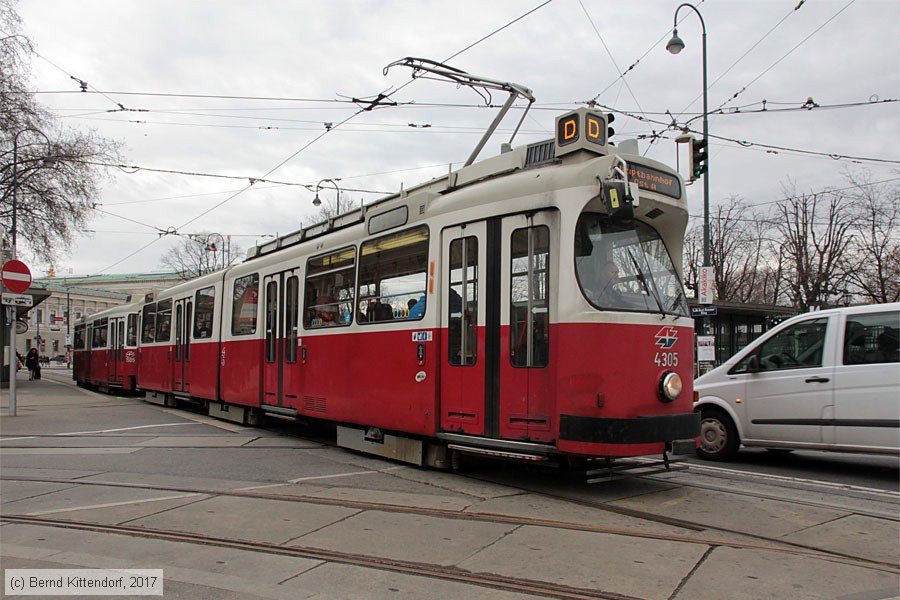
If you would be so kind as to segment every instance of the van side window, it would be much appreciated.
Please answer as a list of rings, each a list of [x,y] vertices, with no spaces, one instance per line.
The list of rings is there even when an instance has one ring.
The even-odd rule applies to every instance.
[[[859,314],[849,316],[844,329],[843,360],[845,365],[890,363],[900,362],[900,313],[893,311],[880,313]]]
[[[828,318],[819,318],[798,323],[780,332],[759,346],[757,350],[746,357],[731,370],[733,374],[755,371],[761,372],[818,367],[822,366],[823,353]],[[756,364],[755,368],[751,368],[752,362]]]

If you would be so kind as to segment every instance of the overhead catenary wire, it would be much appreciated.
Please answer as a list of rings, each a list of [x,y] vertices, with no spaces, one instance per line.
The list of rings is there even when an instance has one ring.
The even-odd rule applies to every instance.
[[[851,0],[827,20],[767,68],[736,92],[719,106],[717,110],[722,108],[735,99],[761,78],[788,57],[795,51],[809,40],[841,14],[848,8],[856,2],[856,0]],[[797,9],[804,3],[802,1]]]
[[[838,193],[850,190],[876,186],[900,181],[900,177],[895,177],[877,181],[857,183],[849,186],[834,188],[830,187],[815,191],[805,192],[800,195],[815,196]],[[781,197],[773,200],[768,200],[757,202],[746,202],[742,205],[748,208],[753,208],[775,204],[783,202],[790,201],[792,197]],[[730,220],[749,222],[758,222],[775,223],[775,221],[761,220],[757,218],[746,219],[732,218]],[[689,214],[689,219],[703,219],[703,214]],[[711,213],[710,218],[719,218]]]
[[[374,100],[359,102],[364,105],[351,115],[327,128],[321,133],[302,146],[295,152],[277,164],[260,177],[252,179],[248,185],[232,194],[217,204],[183,223],[179,229],[187,226],[223,206],[249,189],[256,181],[264,181],[269,176],[327,135],[361,114],[379,106],[392,96],[412,83],[416,79],[412,79],[388,94],[379,93]],[[444,62],[456,57],[467,51],[506,28],[506,25],[485,36],[452,55]],[[158,240],[153,240],[148,244],[99,272],[103,273],[129,259],[154,244]],[[514,23],[531,14],[540,8],[548,4],[553,0],[546,0],[544,3],[511,21]]]
[[[727,68],[709,84],[709,89],[711,89],[726,75],[755,49],[790,17],[794,14],[805,4],[806,0],[800,0],[800,2],[795,6],[777,23]],[[703,96],[699,94],[678,114],[683,115],[687,110],[691,106]]]

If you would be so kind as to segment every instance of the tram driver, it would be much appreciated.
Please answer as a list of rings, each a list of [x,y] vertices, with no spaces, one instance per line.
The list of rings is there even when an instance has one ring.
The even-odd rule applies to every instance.
[[[585,289],[590,300],[599,305],[611,305],[621,304],[621,294],[615,287],[619,280],[619,270],[616,264],[612,260],[602,261],[596,260],[592,262],[594,269],[594,286]]]

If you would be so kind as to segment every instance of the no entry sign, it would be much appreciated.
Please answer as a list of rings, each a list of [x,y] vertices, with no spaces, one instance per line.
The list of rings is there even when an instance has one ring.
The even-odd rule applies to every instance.
[[[12,293],[20,294],[25,292],[30,286],[32,282],[32,275],[27,265],[19,260],[10,260],[3,265],[0,279],[5,287]]]

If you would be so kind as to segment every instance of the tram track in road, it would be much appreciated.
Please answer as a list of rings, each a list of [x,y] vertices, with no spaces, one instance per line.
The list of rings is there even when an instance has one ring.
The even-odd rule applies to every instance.
[[[338,507],[366,511],[378,511],[468,521],[549,528],[684,543],[714,547],[756,550],[831,560],[847,564],[859,565],[892,573],[900,573],[900,565],[817,548],[727,528],[710,526],[703,523],[664,518],[651,513],[579,500],[566,495],[541,492],[507,486],[512,488],[609,512],[653,522],[664,523],[695,532],[691,534],[666,534],[645,530],[597,526],[589,524],[506,514],[421,507],[367,501],[263,492],[252,489],[216,489],[196,487],[93,480],[89,481],[71,479],[0,475],[0,481],[18,481],[79,486],[92,486],[133,489],[210,497],[238,497],[253,500],[269,500]],[[0,522],[25,522],[36,519],[43,519],[46,514],[37,512],[15,515],[0,515]],[[708,530],[758,540],[753,542],[701,537],[695,534]]]
[[[0,518],[2,522],[66,529],[106,534],[219,547],[265,554],[295,557],[405,574],[415,576],[421,576],[497,590],[570,600],[640,600],[634,597],[596,589],[575,587],[549,582],[511,577],[493,573],[475,572],[456,567],[430,563],[408,561],[363,554],[350,553],[305,546],[285,546],[276,544],[175,531],[118,525],[102,525],[93,523],[59,519],[14,515]]]
[[[790,553],[815,555],[852,561],[856,561],[894,573],[900,573],[900,561],[890,563],[785,540],[730,527],[710,524],[702,521],[679,518],[637,509],[612,505],[605,502],[586,499],[577,494],[546,490],[539,486],[530,486],[518,483],[509,483],[504,481],[502,485],[555,500],[559,500],[602,511],[700,532],[709,531],[757,540],[759,544],[751,543],[743,544],[719,540],[705,540],[709,545],[736,548],[761,548],[771,550],[777,549]],[[716,488],[716,490],[731,494],[744,495],[757,499],[791,503],[806,507],[824,509],[839,512],[846,516],[858,516],[881,520],[896,529],[900,516],[856,510],[842,505],[795,500],[772,494],[744,492],[730,488]],[[683,488],[712,489],[712,486],[700,485],[688,482],[654,479],[658,482],[663,481]],[[483,482],[499,483],[493,478],[459,474],[470,479]],[[690,537],[686,539],[701,541],[705,538]],[[657,536],[661,539],[676,539],[669,536]],[[641,480],[652,476],[640,476]]]

